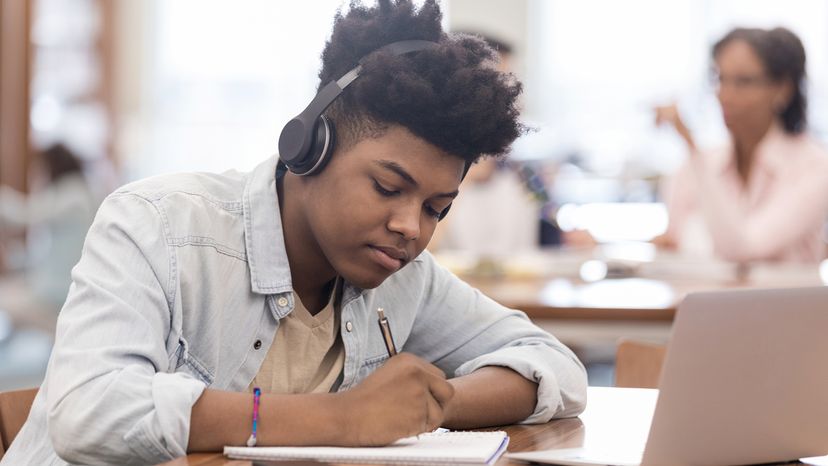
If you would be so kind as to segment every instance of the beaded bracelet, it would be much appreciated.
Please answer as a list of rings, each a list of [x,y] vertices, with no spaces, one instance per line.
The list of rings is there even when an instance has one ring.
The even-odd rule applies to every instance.
[[[247,439],[247,447],[254,447],[257,443],[257,427],[260,398],[261,391],[259,387],[255,387],[253,391],[254,396],[253,407],[253,411],[252,432],[251,436]]]

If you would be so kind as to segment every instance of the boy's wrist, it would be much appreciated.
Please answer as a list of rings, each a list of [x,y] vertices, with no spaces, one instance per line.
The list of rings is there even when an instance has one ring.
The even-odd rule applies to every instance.
[[[346,445],[349,430],[343,421],[347,418],[342,409],[343,404],[339,400],[339,394],[325,394],[272,395],[261,399],[261,423],[259,427],[259,446],[275,446]]]
[[[343,393],[331,393],[324,396],[322,402],[322,412],[325,417],[325,425],[330,427],[330,431],[325,434],[329,441],[327,444],[334,445],[347,446],[356,445],[356,439],[354,436],[356,429],[353,428],[353,421],[347,400]]]
[[[454,378],[447,381],[454,387],[454,395],[443,407],[443,413],[444,417],[440,427],[452,428],[452,427],[457,425],[458,417],[457,413],[461,411],[457,409],[458,404],[462,397],[462,383],[458,384],[457,382],[458,378]]]

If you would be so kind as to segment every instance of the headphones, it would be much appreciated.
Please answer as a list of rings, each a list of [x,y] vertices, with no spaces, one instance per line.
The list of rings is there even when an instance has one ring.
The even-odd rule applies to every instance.
[[[281,132],[278,144],[280,159],[291,173],[301,176],[310,175],[319,172],[324,167],[334,150],[335,134],[333,123],[322,114],[345,89],[349,85],[359,77],[365,57],[363,57],[357,66],[337,80],[330,82],[322,88],[304,110],[285,125]],[[436,46],[435,42],[423,40],[408,40],[391,43],[380,48],[374,52],[386,52],[395,56],[419,51]]]
[[[324,112],[360,74],[365,57],[359,60],[357,66],[346,73],[340,78],[325,85],[302,112],[287,123],[282,129],[278,143],[280,164],[292,173],[299,176],[306,176],[320,172],[330,159],[336,142],[334,123],[324,116]],[[406,40],[388,44],[371,53],[386,52],[394,56],[407,54],[435,47],[437,43],[425,40]],[[440,221],[448,212],[450,205],[440,213]],[[464,179],[470,166],[466,163],[463,174]]]

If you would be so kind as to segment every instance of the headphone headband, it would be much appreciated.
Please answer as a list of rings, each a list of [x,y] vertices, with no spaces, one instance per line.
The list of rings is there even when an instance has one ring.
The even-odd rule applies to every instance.
[[[323,119],[323,113],[345,89],[349,85],[359,77],[363,63],[368,55],[375,53],[387,52],[395,56],[419,51],[437,46],[435,42],[423,40],[408,40],[391,43],[379,48],[359,60],[358,65],[336,80],[325,85],[303,111],[285,125],[281,132],[278,145],[280,158],[290,171],[298,175],[307,175],[317,172],[326,163],[330,153],[333,152],[334,130],[332,122]]]

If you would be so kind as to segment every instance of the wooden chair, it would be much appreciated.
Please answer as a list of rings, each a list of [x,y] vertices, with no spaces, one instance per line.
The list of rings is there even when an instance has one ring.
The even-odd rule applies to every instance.
[[[615,386],[620,387],[645,388],[658,388],[658,383],[666,352],[666,345],[654,343],[630,340],[622,340],[619,344],[616,355],[615,376]]]
[[[12,391],[0,393],[0,460],[2,458],[27,418],[38,389],[34,388],[30,389]]]

